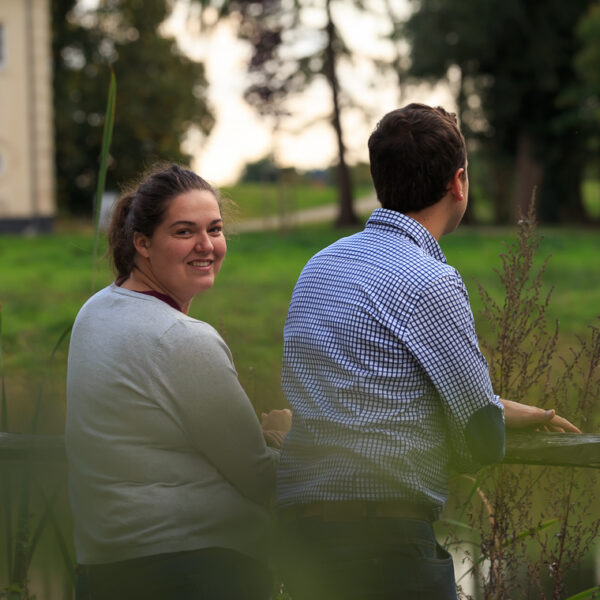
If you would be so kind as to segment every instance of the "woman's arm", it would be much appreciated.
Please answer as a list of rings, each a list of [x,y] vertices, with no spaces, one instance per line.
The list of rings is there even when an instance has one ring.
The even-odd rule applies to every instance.
[[[228,347],[213,328],[203,323],[183,320],[171,327],[161,340],[161,364],[158,365],[178,421],[188,437],[191,446],[204,455],[234,487],[256,503],[266,504],[273,498],[278,452],[266,446],[260,425],[253,408],[238,379]]]

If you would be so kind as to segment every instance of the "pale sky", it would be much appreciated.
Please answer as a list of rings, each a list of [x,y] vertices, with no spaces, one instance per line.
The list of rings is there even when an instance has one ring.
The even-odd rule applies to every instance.
[[[174,34],[181,48],[193,58],[204,61],[209,84],[208,97],[217,121],[208,139],[191,130],[184,148],[194,157],[192,167],[205,178],[219,186],[234,183],[241,173],[245,164],[259,159],[272,152],[278,164],[302,169],[325,168],[336,162],[336,145],[333,129],[325,120],[332,112],[331,93],[325,81],[316,81],[303,95],[289,99],[287,107],[292,114],[275,136],[272,122],[259,114],[243,100],[243,93],[247,83],[245,64],[251,52],[248,45],[235,37],[235,29],[230,22],[222,21],[210,28],[200,28],[192,17],[194,9],[189,0],[178,0],[173,16],[164,27],[164,32]],[[353,65],[343,61],[338,65],[341,86],[368,114],[356,109],[345,109],[341,115],[349,162],[368,161],[367,139],[377,120],[387,112],[403,104],[415,101],[443,106],[452,109],[455,102],[447,86],[405,88],[401,97],[396,78],[392,76],[378,82],[375,88],[369,85],[372,73],[371,57],[389,57],[394,50],[390,42],[377,39],[389,25],[385,12],[386,0],[365,0],[368,11],[357,12],[350,3],[333,3],[333,18],[356,57]],[[321,28],[324,23],[324,11],[316,8],[305,13],[307,27]],[[398,15],[407,15],[406,0],[388,0]],[[98,0],[80,0],[80,4],[91,6]],[[312,42],[306,39],[308,48]]]
[[[177,31],[178,43],[188,54],[205,62],[209,84],[209,99],[215,112],[217,122],[209,138],[201,141],[191,132],[186,149],[195,157],[193,167],[204,177],[218,185],[230,184],[236,180],[246,163],[260,159],[272,151],[279,165],[305,169],[329,167],[335,160],[337,151],[333,128],[322,118],[331,115],[331,92],[324,81],[317,82],[301,96],[289,99],[288,107],[293,116],[284,123],[285,129],[274,136],[272,121],[261,116],[243,100],[243,92],[247,83],[245,64],[250,51],[246,43],[236,38],[234,28],[228,22],[220,22],[211,32],[187,31],[186,25],[189,21],[189,9],[183,1],[174,14],[168,28]],[[445,86],[433,88],[425,85],[406,90],[401,99],[396,78],[390,77],[373,90],[368,84],[372,69],[369,56],[384,57],[394,51],[391,44],[381,42],[376,34],[388,25],[380,16],[384,4],[379,0],[371,0],[372,13],[358,12],[349,4],[337,3],[334,18],[357,57],[356,64],[339,64],[341,85],[373,115],[366,118],[360,110],[346,109],[342,116],[349,162],[368,161],[367,139],[377,120],[387,112],[413,100],[453,108],[453,96]],[[315,27],[323,26],[324,12],[315,9],[308,18]],[[391,0],[399,14],[406,14],[406,0]]]

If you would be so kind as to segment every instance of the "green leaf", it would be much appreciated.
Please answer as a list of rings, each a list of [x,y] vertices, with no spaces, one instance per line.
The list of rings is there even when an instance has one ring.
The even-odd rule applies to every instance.
[[[12,495],[10,489],[10,475],[8,470],[2,469],[2,482],[3,496],[2,509],[4,518],[4,522],[6,542],[6,558],[7,572],[12,574],[14,556],[13,551],[12,507]],[[2,345],[2,308],[0,302],[0,381],[1,407],[0,426],[2,431],[7,431],[8,425],[8,412],[4,373]]]
[[[3,360],[2,341],[2,307],[0,302],[0,369],[1,405],[0,426],[3,431],[7,431],[8,425],[8,414],[5,384]]]
[[[453,526],[466,529],[470,531],[473,531],[473,526],[458,520],[450,518],[444,518],[440,519],[441,524],[442,523],[446,523]]]
[[[565,600],[596,600],[600,599],[600,584],[599,586],[595,586],[584,591],[580,592],[575,595],[569,597]]]
[[[542,523],[536,527],[530,528],[523,531],[518,534],[513,538],[511,538],[503,543],[503,547],[508,547],[518,540],[527,537],[533,537],[537,533],[550,526],[558,522],[559,520],[558,518],[554,518],[549,520]]]
[[[99,230],[99,220],[103,193],[105,188],[108,160],[114,125],[116,97],[116,78],[111,64],[110,68],[111,74],[104,125],[103,136],[97,185],[94,213],[94,235],[93,258],[92,292],[94,292],[97,261]]]

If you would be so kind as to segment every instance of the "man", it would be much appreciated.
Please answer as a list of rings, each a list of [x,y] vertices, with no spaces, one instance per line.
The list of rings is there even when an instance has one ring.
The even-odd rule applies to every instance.
[[[486,361],[479,349],[467,293],[459,273],[447,264],[437,240],[458,227],[468,202],[467,158],[464,139],[453,115],[440,108],[413,104],[385,115],[369,139],[372,178],[382,208],[374,211],[362,232],[340,240],[318,253],[306,265],[294,290],[285,327],[282,386],[294,412],[292,428],[284,443],[278,475],[277,500],[281,536],[282,576],[294,600],[394,598],[443,600],[456,598],[452,558],[436,542],[432,528],[447,499],[447,480],[450,467],[468,472],[503,459],[506,426],[544,426],[549,429],[579,431],[556,413],[500,399],[493,392]]]

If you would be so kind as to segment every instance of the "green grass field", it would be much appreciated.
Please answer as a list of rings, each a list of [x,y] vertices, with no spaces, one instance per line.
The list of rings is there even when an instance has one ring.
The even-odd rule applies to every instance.
[[[194,301],[190,314],[215,325],[232,348],[240,378],[258,410],[284,405],[279,385],[282,329],[290,296],[297,277],[307,259],[319,249],[352,231],[338,231],[325,224],[283,233],[274,232],[242,234],[230,238],[228,255],[215,286]],[[25,413],[28,402],[22,403],[22,396],[32,398],[45,360],[59,336],[72,321],[81,305],[91,293],[92,237],[86,233],[64,233],[33,238],[0,236],[0,300],[2,304],[4,362],[9,400],[22,408],[10,410]],[[600,239],[597,231],[550,229],[543,232],[545,237],[538,255],[539,262],[548,254],[552,255],[544,279],[546,288],[555,287],[549,313],[552,319],[559,319],[565,348],[591,324],[599,325],[597,318],[600,313]],[[481,304],[476,283],[477,279],[500,301],[502,294],[494,269],[500,266],[499,253],[503,251],[502,241],[513,239],[515,231],[510,229],[469,229],[464,227],[441,241],[449,263],[460,269],[468,288],[480,335],[485,335],[487,325],[479,317]],[[62,407],[67,345],[59,351],[50,375],[48,391]],[[96,290],[112,280],[108,266],[103,260],[96,275]],[[54,427],[59,427],[63,412],[59,409]]]
[[[243,183],[234,186],[221,188],[220,192],[223,198],[231,200],[235,203],[234,217],[239,220],[258,218],[280,214],[287,214],[294,211],[307,209],[337,202],[338,193],[336,188],[321,184],[287,184],[283,183],[279,185],[254,183]],[[354,189],[354,195],[357,199],[372,193],[373,189],[371,185],[356,185]]]
[[[10,431],[27,431],[33,408],[42,380],[46,374],[39,432],[62,433],[64,420],[64,395],[67,348],[64,344],[50,369],[44,368],[46,359],[60,335],[71,323],[81,305],[91,294],[92,233],[63,232],[50,236],[31,237],[0,236],[0,301],[2,305],[2,339]],[[243,234],[229,238],[229,251],[215,287],[198,297],[192,305],[191,314],[212,324],[222,333],[232,350],[241,381],[258,411],[285,405],[279,385],[283,325],[290,296],[297,277],[307,259],[319,249],[352,231],[337,231],[324,224],[282,233],[274,232]],[[547,254],[552,254],[544,279],[546,288],[556,287],[549,312],[552,319],[560,319],[563,336],[561,346],[565,352],[578,335],[585,335],[588,324],[597,323],[600,311],[600,235],[594,230],[546,229],[538,258],[539,265]],[[478,315],[481,305],[475,280],[480,281],[499,302],[503,299],[495,269],[500,266],[499,254],[503,251],[502,241],[514,239],[515,229],[471,229],[464,227],[441,241],[448,261],[460,270],[469,290],[479,333],[485,336],[486,324]],[[63,568],[53,538],[38,551],[36,560],[53,576]],[[113,280],[105,260],[100,264],[96,277],[96,290]],[[64,509],[67,505],[65,496],[58,516],[67,540],[71,539],[69,518]],[[590,555],[586,561],[591,565],[594,558]]]

